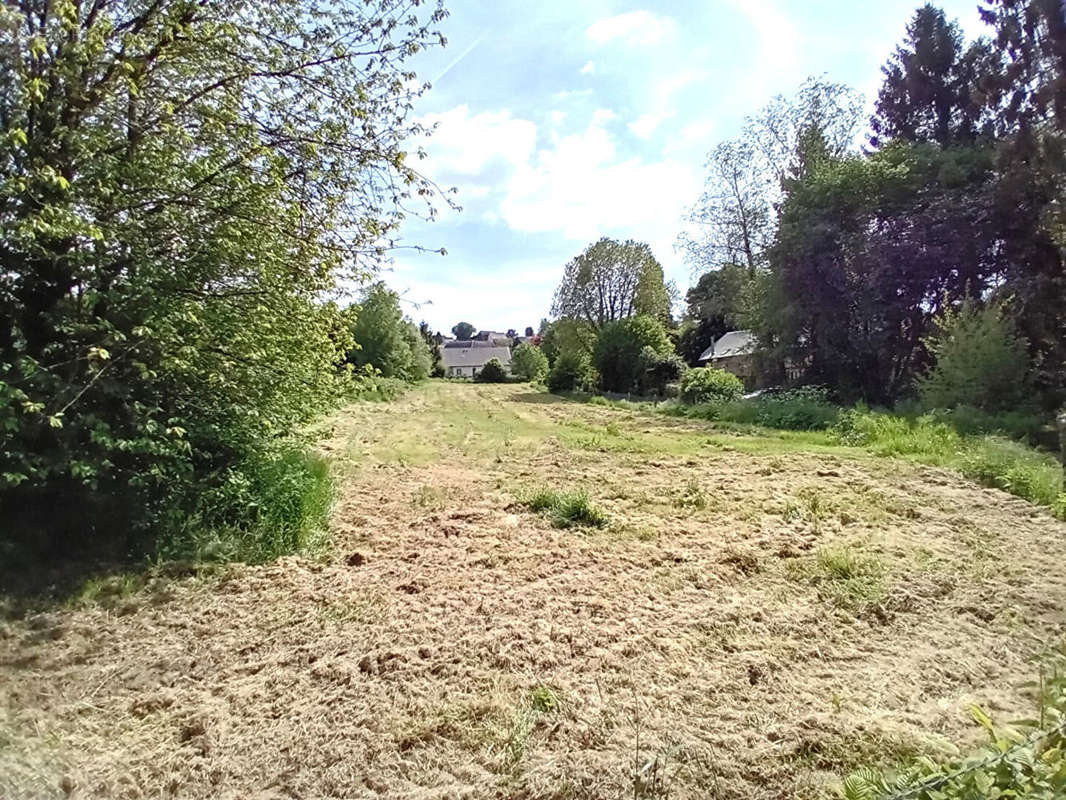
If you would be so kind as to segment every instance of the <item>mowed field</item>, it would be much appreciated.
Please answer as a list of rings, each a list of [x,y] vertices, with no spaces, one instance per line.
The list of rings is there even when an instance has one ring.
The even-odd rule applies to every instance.
[[[1061,642],[1066,626],[1066,526],[1018,498],[976,486],[948,472],[826,445],[802,434],[727,432],[709,425],[562,400],[521,387],[433,382],[390,404],[359,404],[336,416],[322,431],[340,486],[330,546],[320,555],[156,577],[145,586],[3,623],[0,639],[0,797],[231,798],[807,798],[832,796],[834,781],[853,767],[964,747],[980,738],[966,708],[976,702],[1001,719],[1032,716],[1032,700],[1017,684],[1037,676],[1032,658]],[[603,528],[560,528],[520,502],[543,489],[584,492],[609,518]]]

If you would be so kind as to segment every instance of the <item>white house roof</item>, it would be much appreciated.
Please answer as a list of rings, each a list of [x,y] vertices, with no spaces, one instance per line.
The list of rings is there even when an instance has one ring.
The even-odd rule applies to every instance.
[[[754,334],[749,330],[739,330],[727,332],[702,353],[699,360],[703,361],[716,360],[736,356],[748,355],[756,349],[757,344]]]
[[[495,358],[505,367],[509,367],[511,360],[510,348],[506,347],[488,347],[482,346],[463,348],[451,346],[440,349],[444,368],[465,367],[481,368],[490,360]]]

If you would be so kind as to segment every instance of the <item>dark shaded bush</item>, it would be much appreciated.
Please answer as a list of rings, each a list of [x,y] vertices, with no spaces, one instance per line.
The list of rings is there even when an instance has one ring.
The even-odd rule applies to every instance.
[[[492,383],[503,383],[508,381],[508,374],[506,370],[498,359],[494,358],[489,360],[477,374],[475,379],[477,382]]]
[[[659,352],[650,347],[645,347],[640,353],[640,365],[642,369],[641,384],[642,393],[665,396],[667,385],[678,381],[686,370],[687,366],[682,358],[675,353],[669,352]]]
[[[672,349],[664,327],[658,320],[648,316],[636,316],[607,323],[600,331],[593,350],[593,362],[599,373],[600,388],[608,392],[628,393],[640,390],[644,368],[640,356],[647,348],[656,353],[670,353]]]
[[[594,380],[594,374],[588,356],[582,353],[569,352],[559,354],[548,375],[547,386],[551,393],[563,393],[587,389]]]

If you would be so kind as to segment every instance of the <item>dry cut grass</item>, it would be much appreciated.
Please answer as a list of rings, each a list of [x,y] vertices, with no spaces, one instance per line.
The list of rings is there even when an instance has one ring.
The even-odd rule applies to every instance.
[[[897,759],[977,738],[965,706],[974,701],[1006,717],[1025,714],[1025,698],[1014,686],[1030,676],[1029,658],[1064,634],[1066,526],[1022,501],[937,469],[821,446],[812,451],[800,438],[722,433],[709,425],[566,402],[511,386],[433,384],[392,405],[356,405],[334,420],[323,444],[342,483],[329,556],[226,569],[196,577],[151,580],[7,623],[0,632],[0,797],[425,798],[805,798],[831,795],[837,776],[856,764]]]

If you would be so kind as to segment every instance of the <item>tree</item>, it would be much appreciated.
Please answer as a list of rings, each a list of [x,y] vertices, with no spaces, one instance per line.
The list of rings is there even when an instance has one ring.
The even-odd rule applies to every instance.
[[[507,373],[501,362],[497,358],[493,358],[488,361],[476,375],[476,381],[490,383],[499,383],[506,382],[507,378]]]
[[[932,369],[918,380],[918,389],[923,405],[930,409],[968,406],[989,412],[1014,410],[1025,403],[1032,395],[1028,380],[1028,358],[1024,341],[1019,338],[1003,307],[996,303],[980,306],[971,298],[967,298],[957,310],[946,306],[934,320],[933,334],[925,341],[935,360]]]
[[[456,339],[461,340],[471,340],[477,331],[477,330],[473,325],[467,322],[459,322],[452,328],[452,332]]]
[[[594,348],[593,362],[600,375],[600,385],[605,391],[629,393],[639,389],[643,371],[640,358],[645,348],[650,348],[653,353],[669,353],[672,348],[665,329],[660,321],[647,315],[641,315],[609,322],[600,332]]]
[[[703,193],[687,217],[697,228],[699,235],[682,237],[682,245],[692,266],[701,269],[711,269],[725,263],[743,264],[752,272],[765,263],[766,252],[772,240],[773,216],[768,172],[750,140],[740,139],[721,143],[713,149],[705,165],[708,172]]]
[[[605,237],[592,245],[566,265],[563,279],[555,294],[552,313],[559,317],[581,320],[598,330],[608,323],[638,314],[644,314],[665,320],[669,317],[671,302],[670,288],[665,284],[662,267],[652,254],[648,245],[630,240],[622,243]]]
[[[588,354],[578,352],[566,352],[560,354],[552,366],[547,379],[547,385],[550,392],[555,393],[562,393],[589,389],[595,378]]]
[[[413,324],[405,319],[399,303],[399,296],[380,281],[365,289],[362,302],[355,311],[355,320],[352,330],[353,348],[349,351],[348,361],[357,367],[372,367],[386,377],[394,377],[409,381],[418,381],[428,376],[432,366],[429,348]]]
[[[985,41],[977,41],[965,50],[963,33],[956,22],[949,22],[942,10],[928,4],[917,10],[908,26],[906,38],[882,69],[885,77],[877,98],[876,111],[871,121],[873,146],[895,139],[917,142],[934,142],[942,146],[974,141],[980,133],[991,135],[992,122],[983,88],[998,56]]]
[[[150,542],[149,532],[184,529],[182,519],[240,527],[256,514],[253,505],[234,501],[233,486],[251,485],[252,464],[269,457],[278,442],[336,394],[340,322],[336,308],[322,302],[342,275],[360,281],[393,238],[410,198],[433,197],[435,187],[406,163],[406,143],[423,129],[410,121],[411,102],[420,93],[404,63],[412,54],[442,40],[433,28],[445,15],[439,6],[413,12],[406,3],[335,4],[326,0],[101,2],[26,0],[0,9],[0,305],[0,509],[67,506],[83,512],[71,532],[88,541],[110,528]]]
[[[444,377],[445,371],[442,362],[442,357],[440,351],[440,346],[443,340],[439,332],[433,333],[428,324],[423,320],[418,327],[419,333],[428,350],[430,361],[430,365],[428,374],[432,377]]]
[[[530,325],[525,328],[524,336],[528,338],[532,338],[535,334],[534,335],[534,330]]]
[[[557,357],[563,353],[582,353],[587,356],[591,355],[596,337],[596,333],[589,324],[583,321],[568,319],[560,319],[550,323],[544,320],[541,325],[541,349],[547,357],[550,364],[554,364]]]
[[[548,359],[539,348],[531,344],[521,343],[516,347],[512,353],[511,369],[513,374],[525,380],[535,382],[543,380],[547,374],[549,369]]]
[[[686,368],[685,362],[675,353],[656,351],[652,346],[645,346],[640,353],[641,383],[642,394],[656,394],[660,396],[665,396],[667,385],[680,379]]]

